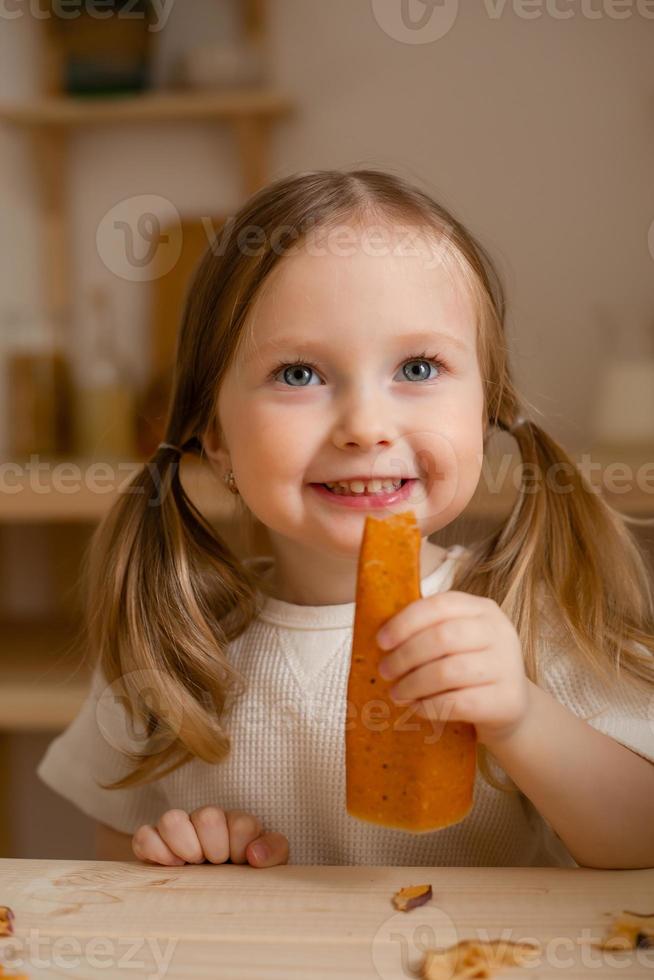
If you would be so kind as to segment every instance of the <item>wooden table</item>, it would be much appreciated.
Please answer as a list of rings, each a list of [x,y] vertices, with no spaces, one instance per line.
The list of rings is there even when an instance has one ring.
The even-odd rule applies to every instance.
[[[23,970],[34,980],[57,977],[112,978],[116,976],[180,978],[310,980],[325,978],[404,980],[422,960],[424,946],[445,946],[465,938],[539,941],[542,951],[528,967],[508,967],[497,976],[546,978],[622,976],[629,979],[654,976],[654,948],[615,952],[596,950],[586,940],[600,940],[612,916],[624,910],[654,913],[654,870],[600,871],[582,869],[319,866],[288,865],[266,869],[230,864],[169,868],[139,863],[0,859],[0,904],[10,905],[15,914],[15,936],[0,940],[0,951],[21,957]],[[397,912],[390,899],[400,887],[431,882],[434,897],[428,904],[407,912]]]

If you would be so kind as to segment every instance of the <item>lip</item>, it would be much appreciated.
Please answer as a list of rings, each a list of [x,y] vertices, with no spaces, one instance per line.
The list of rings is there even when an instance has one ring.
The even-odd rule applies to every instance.
[[[414,485],[419,481],[409,478],[399,490],[390,492],[370,495],[363,494],[355,495],[341,495],[330,492],[321,484],[310,483],[309,487],[336,506],[365,510],[383,508],[405,501],[410,497]]]
[[[406,480],[415,479],[405,474],[395,474],[390,476],[368,475],[360,475],[348,477],[342,477],[335,479],[331,479],[323,481],[315,481],[315,483],[332,483],[360,481],[366,483],[372,482],[374,480],[391,480],[396,483],[399,480]],[[311,485],[315,485],[313,482]]]

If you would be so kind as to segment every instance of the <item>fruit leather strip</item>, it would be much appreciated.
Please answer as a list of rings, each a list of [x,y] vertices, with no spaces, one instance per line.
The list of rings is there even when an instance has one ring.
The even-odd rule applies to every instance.
[[[346,754],[346,811],[353,817],[383,826],[415,832],[428,832],[460,822],[472,808],[476,765],[476,733],[473,725],[459,721],[447,722],[419,717],[412,706],[394,704],[389,692],[395,681],[385,681],[378,672],[379,661],[387,654],[376,645],[375,637],[382,625],[410,603],[420,598],[420,533],[413,510],[381,520],[367,516],[359,557],[352,655],[347,689],[348,711],[345,734]]]

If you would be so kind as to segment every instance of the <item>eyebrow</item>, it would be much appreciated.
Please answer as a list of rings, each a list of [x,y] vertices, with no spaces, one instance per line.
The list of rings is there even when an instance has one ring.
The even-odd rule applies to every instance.
[[[395,335],[391,341],[391,347],[397,348],[426,343],[440,342],[452,346],[465,353],[470,352],[470,347],[464,340],[451,334],[435,331],[424,331],[405,334]],[[297,349],[308,352],[324,353],[328,351],[330,345],[317,341],[308,340],[300,337],[284,336],[278,337],[274,336],[256,346],[257,352],[267,352],[274,349]]]

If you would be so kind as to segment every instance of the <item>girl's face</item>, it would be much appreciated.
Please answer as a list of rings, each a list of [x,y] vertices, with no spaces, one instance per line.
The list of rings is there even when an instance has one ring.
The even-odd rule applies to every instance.
[[[482,384],[476,353],[475,311],[452,262],[436,260],[434,251],[406,254],[397,241],[380,251],[359,243],[348,248],[302,248],[282,258],[269,277],[248,322],[250,335],[220,386],[218,410],[222,441],[212,444],[205,438],[206,455],[231,468],[244,503],[269,530],[276,560],[278,589],[292,582],[286,590],[292,601],[316,603],[353,601],[358,554],[367,513],[378,518],[413,509],[423,538],[452,522],[466,507],[477,487],[483,459],[484,409]],[[360,477],[416,478],[408,498],[387,507],[362,510],[342,506],[312,485]]]

